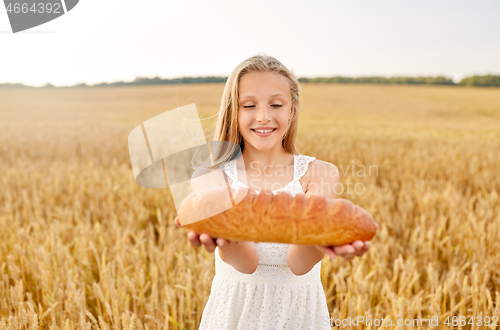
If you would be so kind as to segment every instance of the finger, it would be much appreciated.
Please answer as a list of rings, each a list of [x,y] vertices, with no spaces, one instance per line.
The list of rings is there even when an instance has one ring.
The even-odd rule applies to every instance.
[[[181,225],[178,217],[175,217],[175,222],[178,227],[181,227]]]
[[[322,252],[329,256],[334,260],[336,260],[337,256],[337,255],[333,249],[329,247],[323,246],[318,246],[317,244],[316,248]]]
[[[369,249],[371,245],[371,242],[369,241],[365,241],[364,244],[363,250],[363,254],[367,252]]]
[[[360,250],[356,251],[355,255],[359,257],[363,256],[366,252],[366,249],[364,247]]]
[[[223,238],[217,238],[216,240],[216,244],[218,245],[220,249],[225,250],[229,247],[230,242],[227,240]]]
[[[201,243],[199,239],[199,235],[195,232],[191,231],[188,234],[188,239],[191,245],[196,248],[201,246]]]
[[[360,257],[364,255],[368,250],[370,246],[370,242],[368,241],[364,242],[360,242],[362,243],[362,245],[361,249],[357,250],[355,253],[356,256]]]
[[[354,253],[356,252],[355,248],[352,245],[348,244],[344,244],[346,245],[336,246],[334,247],[334,251],[338,254],[336,255],[341,255],[345,254]]]
[[[200,235],[200,240],[203,245],[207,251],[207,252],[212,253],[215,251],[216,245],[213,238],[208,234],[204,233]]]
[[[360,251],[361,250],[363,250],[364,246],[364,242],[359,240],[354,241],[351,245],[354,247],[356,253]]]

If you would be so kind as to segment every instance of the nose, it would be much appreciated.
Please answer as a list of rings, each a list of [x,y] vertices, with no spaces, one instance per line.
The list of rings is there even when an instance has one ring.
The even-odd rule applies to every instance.
[[[259,122],[269,122],[271,121],[270,110],[265,106],[260,106],[257,111],[256,120]]]

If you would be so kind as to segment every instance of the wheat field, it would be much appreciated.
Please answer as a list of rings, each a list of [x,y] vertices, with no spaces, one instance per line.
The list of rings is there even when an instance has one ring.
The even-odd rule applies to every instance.
[[[189,245],[185,230],[173,224],[176,211],[168,189],[145,189],[136,184],[131,170],[127,138],[132,129],[153,116],[186,104],[195,103],[208,138],[213,128],[224,84],[58,89],[3,89],[0,94],[0,329],[197,329],[214,274],[214,255]],[[297,151],[330,162],[340,169],[342,183],[358,184],[358,191],[345,191],[338,197],[347,198],[369,211],[381,226],[367,254],[352,261],[323,259],[321,276],[332,320],[361,317],[375,319],[424,319],[423,325],[383,326],[360,324],[359,329],[379,329],[454,328],[444,320],[473,320],[474,324],[456,323],[456,329],[497,328],[491,318],[500,316],[500,89],[438,86],[306,84],[302,86]],[[359,168],[371,166],[377,170],[360,174]],[[438,327],[429,324],[429,320],[438,317]],[[491,326],[485,326],[487,315]]]

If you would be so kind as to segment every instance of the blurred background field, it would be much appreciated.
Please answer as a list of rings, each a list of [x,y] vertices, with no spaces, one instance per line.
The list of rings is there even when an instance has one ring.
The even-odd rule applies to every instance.
[[[193,249],[186,240],[187,232],[174,225],[176,211],[168,189],[144,189],[134,182],[128,150],[128,135],[132,129],[153,116],[186,104],[195,103],[208,138],[213,131],[223,84],[187,84],[154,86],[52,89],[0,89],[0,329],[196,329],[209,294],[214,271],[214,256],[201,249]],[[365,188],[362,194],[344,192],[339,197],[347,198],[371,212],[381,227],[368,254],[350,262],[325,258],[322,264],[322,280],[333,320],[359,316],[389,319],[439,318],[440,327],[448,316],[473,318],[500,316],[500,88],[479,87],[323,84],[302,84],[297,147],[299,152],[334,164],[341,170],[341,183],[360,183]],[[375,165],[378,171],[359,175],[358,169]]]

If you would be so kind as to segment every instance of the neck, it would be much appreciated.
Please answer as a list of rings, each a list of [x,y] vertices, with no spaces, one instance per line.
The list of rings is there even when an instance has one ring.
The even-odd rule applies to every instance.
[[[268,150],[259,150],[250,145],[246,144],[242,152],[242,156],[245,164],[245,168],[250,168],[250,166],[254,169],[258,169],[262,170],[267,167],[271,167],[292,165],[294,160],[290,161],[290,155],[292,154],[284,150],[281,144]]]

